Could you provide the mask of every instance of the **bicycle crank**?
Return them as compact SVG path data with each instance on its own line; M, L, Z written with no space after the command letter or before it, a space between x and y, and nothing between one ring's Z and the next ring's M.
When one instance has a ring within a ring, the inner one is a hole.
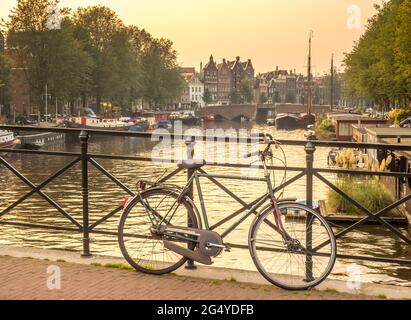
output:
M164 240L163 241L165 247L170 250L187 258L206 265L211 265L212 261L211 258L220 255L223 249L227 249L226 245L224 245L221 236L217 233L213 231L190 228L181 227L167 226L163 231ZM198 238L193 240L198 244L194 250L191 250L178 245L170 239L174 238L178 241L179 237L186 237L187 235Z

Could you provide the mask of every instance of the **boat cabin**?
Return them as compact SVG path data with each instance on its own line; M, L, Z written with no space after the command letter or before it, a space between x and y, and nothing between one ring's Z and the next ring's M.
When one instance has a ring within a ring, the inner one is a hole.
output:
M355 114L336 114L332 115L328 115L336 129L336 137L337 141L352 141L353 139L354 129L353 125L357 125L357 128L362 127L372 127L387 126L387 119L365 117L361 115Z

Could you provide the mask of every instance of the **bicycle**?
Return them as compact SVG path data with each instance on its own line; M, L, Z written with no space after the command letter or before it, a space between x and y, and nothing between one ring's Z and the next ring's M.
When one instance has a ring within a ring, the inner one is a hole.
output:
M212 259L220 255L224 250L230 251L230 245L223 241L226 237L249 217L254 214L255 218L250 227L248 238L248 245L252 259L258 271L271 283L284 289L293 290L304 290L315 287L330 274L336 259L336 242L332 229L325 219L316 210L291 200L277 200L271 179L272 173L267 161L275 159L272 148L281 149L285 158L285 154L279 143L272 139L263 139L264 150L246 155L247 157L258 156L262 163L264 171L264 178L247 176L246 180L266 182L267 188L266 194L253 202L252 206L233 224L220 234L214 231L214 226L210 228L200 181L202 177L222 178L244 180L242 176L225 176L208 174L200 169L207 164L203 161L185 160L178 164L180 169L192 170L193 174L185 186L181 187L171 184L159 183L142 180L138 182L139 191L137 195L126 202L119 223L118 237L120 248L127 262L137 270L145 273L159 275L169 273L177 269L189 260L208 265L212 264ZM194 189L195 184L200 202L201 214L189 195L190 191Z

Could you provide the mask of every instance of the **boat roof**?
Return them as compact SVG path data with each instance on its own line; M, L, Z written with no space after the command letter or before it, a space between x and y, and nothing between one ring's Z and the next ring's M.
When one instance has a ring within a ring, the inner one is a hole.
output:
M377 137L382 138L390 138L403 137L407 137L411 138L411 128L399 128L385 127L381 127L379 128L365 128L366 131L371 134Z
M293 114L280 114L278 115L277 115L276 119L287 118L285 117L295 118L299 118L297 115Z
M0 136L4 136L14 134L10 131L8 131L0 130Z
M382 118L372 118L366 115L354 114L331 114L333 115L329 115L329 118L337 122L352 121L358 121L377 122L387 122L387 120Z

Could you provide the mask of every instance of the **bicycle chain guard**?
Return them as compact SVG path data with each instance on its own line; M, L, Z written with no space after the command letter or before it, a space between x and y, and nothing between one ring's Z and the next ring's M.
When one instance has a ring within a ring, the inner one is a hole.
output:
M179 246L175 242L168 240L163 240L164 246L168 249L187 258L206 265L211 265L212 263L211 257L215 257L219 255L222 251L223 241L220 235L213 231L182 227L176 227L173 226L165 228L164 232L172 232L177 234L181 234L193 236L197 237L198 246L193 250ZM211 245L218 245L214 246Z

